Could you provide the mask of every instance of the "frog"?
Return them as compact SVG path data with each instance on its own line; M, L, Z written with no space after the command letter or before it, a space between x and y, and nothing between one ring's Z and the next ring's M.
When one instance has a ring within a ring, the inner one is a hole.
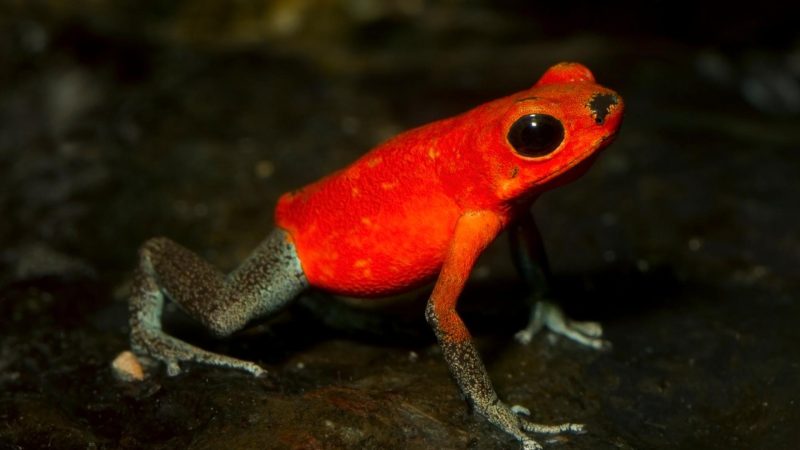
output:
M571 321L549 295L550 270L541 235L530 209L540 194L580 177L618 134L624 111L623 100L618 93L597 83L591 71L581 63L563 62L548 68L532 87L485 103L458 115L429 123L388 139L346 167L280 197L274 213L275 227L241 264L226 275L192 251L165 237L155 237L142 244L130 294L130 344L135 355L165 364L168 376L178 375L186 363L201 363L263 375L267 372L257 363L207 351L166 333L161 325L165 298L172 301L216 336L225 337L245 327L250 321L276 314L309 288L340 296L375 298L391 296L434 283L424 311L451 374L473 411L518 441L525 450L543 448L531 434L583 433L585 426L575 423L544 425L527 420L528 408L507 404L499 398L467 328L455 307L478 257L504 230L508 232L514 264L531 289L531 311L528 325L515 336L524 344L543 328L592 348L608 348L600 323Z

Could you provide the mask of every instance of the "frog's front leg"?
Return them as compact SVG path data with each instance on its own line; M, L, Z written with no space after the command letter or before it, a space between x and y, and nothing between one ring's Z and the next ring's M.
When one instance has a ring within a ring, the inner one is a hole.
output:
M485 417L493 424L520 441L525 449L537 449L542 447L525 432L543 433L582 432L582 425L570 424L550 426L531 423L517 415L517 411L528 411L520 406L510 407L499 400L477 351L471 341L470 334L455 310L458 297L478 256L501 230L501 223L498 217L488 212L470 212L461 217L458 221L452 243L426 309L426 318L433 328L450 371L465 396L479 414Z
M189 250L166 238L155 238L146 242L140 250L140 264L136 273L130 301L131 317L131 343L133 352L165 362L169 375L177 375L180 371L179 363L191 361L241 369L259 376L265 372L257 364L205 351L166 334L162 329L161 316L165 295L216 335L226 336L241 328L251 319L267 315L280 309L308 286L293 245L287 233L281 230L274 230L239 267L226 276Z
M602 338L602 326L596 322L581 322L570 320L558 305L550 300L550 281L551 277L549 265L541 235L531 213L527 211L519 216L515 223L509 227L509 241L515 266L532 290L530 297L532 303L530 319L528 325L516 334L517 340L524 344L528 344L536 333L545 327L554 333L562 335L583 345L598 349L610 348L610 343Z

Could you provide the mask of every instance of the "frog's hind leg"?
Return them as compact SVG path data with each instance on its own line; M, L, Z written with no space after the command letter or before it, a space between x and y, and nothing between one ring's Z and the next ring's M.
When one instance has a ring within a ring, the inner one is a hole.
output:
M274 230L238 268L226 276L189 250L166 238L155 238L145 242L140 251L140 264L135 277L130 303L131 315L131 342L134 352L163 361L170 375L180 373L180 362L192 361L240 369L259 376L265 372L257 364L206 351L168 335L162 330L161 317L165 295L218 336L226 336L241 328L251 319L268 315L282 308L308 286L293 245L287 233L281 230Z

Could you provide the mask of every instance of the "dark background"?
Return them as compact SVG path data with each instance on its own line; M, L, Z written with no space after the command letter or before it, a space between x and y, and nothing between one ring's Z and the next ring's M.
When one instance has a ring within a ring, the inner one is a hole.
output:
M516 443L471 414L459 396L422 316L423 292L406 304L363 309L315 292L273 320L217 343L174 310L167 320L175 334L213 350L259 361L271 374L265 378L196 365L172 379L159 369L139 384L115 381L108 363L127 346L126 298L137 247L148 237L166 234L224 269L233 268L269 231L276 197L344 165L396 133L529 86L555 61L580 61L627 100L626 122L617 141L582 179L546 195L534 206L554 267L557 296L574 317L602 321L615 349L601 354L543 333L525 348L512 339L524 322L525 287L515 276L503 238L480 259L460 306L502 398L529 407L536 422L586 422L588 434L558 437L547 449L670 449L793 448L800 439L800 300L798 294L800 268L800 31L797 8L774 2L747 3L746 7L660 2L612 3L358 0L28 1L0 0L0 443L0 448L420 448L516 448Z

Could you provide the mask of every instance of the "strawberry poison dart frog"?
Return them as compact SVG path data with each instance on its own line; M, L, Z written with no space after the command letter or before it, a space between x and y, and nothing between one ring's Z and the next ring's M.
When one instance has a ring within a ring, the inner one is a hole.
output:
M508 230L518 271L533 287L535 301L529 326L516 336L525 343L543 326L593 348L605 346L598 323L568 321L557 306L543 299L548 271L540 236L529 210L533 201L543 192L578 177L614 138L622 122L623 102L618 94L596 83L591 71L578 63L560 63L550 68L532 88L487 103L454 117L434 122L392 137L347 167L280 198L275 213L276 227L245 261L228 275L220 272L191 251L166 238L152 238L142 246L131 298L131 342L134 353L164 362L170 376L180 372L179 363L197 362L245 370L257 376L265 372L257 364L205 351L162 332L161 313L166 296L217 335L226 336L245 326L250 320L275 313L309 287L352 297L380 297L404 292L436 280L424 314L435 333L452 376L476 412L529 448L541 448L527 433L580 432L583 426L570 423L552 426L531 423L520 415L527 410L520 406L511 407L499 400L468 332L456 310L457 300L477 258L502 230Z

